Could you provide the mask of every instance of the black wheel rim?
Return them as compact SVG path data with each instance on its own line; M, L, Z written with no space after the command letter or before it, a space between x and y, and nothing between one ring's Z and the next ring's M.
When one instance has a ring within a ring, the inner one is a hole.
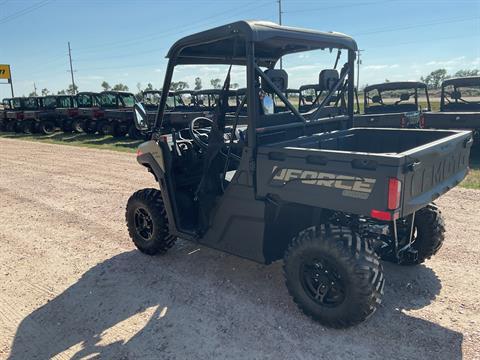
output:
M153 230L153 222L152 218L147 210L143 208L136 208L134 215L135 226L137 234L142 237L146 241L152 240Z
M54 131L54 127L52 123L47 122L47 123L44 124L44 132L48 134L50 134Z
M345 288L344 281L330 261L320 258L305 260L300 268L300 275L303 288L307 295L316 303L321 306L328 307L335 307L340 305L345 299Z

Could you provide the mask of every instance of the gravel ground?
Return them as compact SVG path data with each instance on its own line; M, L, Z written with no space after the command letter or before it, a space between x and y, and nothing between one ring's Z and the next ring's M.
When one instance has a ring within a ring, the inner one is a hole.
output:
M129 239L124 222L124 207L130 194L139 188L156 186L152 176L138 165L133 154L129 154L0 138L0 337L0 358L23 359L71 358L134 359L140 358L165 359L365 359L480 359L480 191L455 188L438 201L447 222L446 244L437 256L419 267L403 267L385 264L387 282L382 306L367 322L347 330L326 329L302 315L290 299L283 283L280 263L264 266L180 240L167 256L148 257L135 250Z

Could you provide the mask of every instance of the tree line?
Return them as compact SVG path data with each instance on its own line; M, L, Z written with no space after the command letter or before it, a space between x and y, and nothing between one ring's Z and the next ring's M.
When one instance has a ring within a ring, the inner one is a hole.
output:
M429 89L437 89L441 87L441 83L445 80L450 78L461 77L478 76L480 71L477 69L473 69L471 70L465 69L457 71L454 75L448 75L446 69L441 68L433 71L429 74L424 77L423 76L419 79L427 85Z
M100 86L105 91L130 91L129 87L123 83L119 83L112 86L106 81L103 81ZM190 89L190 83L183 81L179 81L175 82L172 82L170 88L173 91L178 91ZM142 83L137 83L137 91L136 95L141 97L144 91L158 91L159 89L155 88L152 83L148 83L146 87L142 87ZM78 91L78 86L70 84L67 89L61 90L57 92L57 95L75 95ZM209 80L212 89L221 89L223 85L222 80L218 78ZM201 77L195 77L193 90L201 90L203 87L203 83ZM41 96L46 96L54 93L43 87L40 92ZM240 85L237 83L233 83L229 85L231 89L237 89ZM37 91L33 91L27 96L38 96Z

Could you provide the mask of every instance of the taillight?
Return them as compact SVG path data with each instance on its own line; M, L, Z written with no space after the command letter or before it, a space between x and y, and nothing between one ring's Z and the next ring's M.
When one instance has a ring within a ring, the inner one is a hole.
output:
M407 123L407 120L405 116L402 116L400 122L400 126L401 128L405 128Z
M139 149L137 149L136 154L137 157L141 156L142 154L143 156L143 152Z
M424 114L421 114L419 120L419 127L421 128L425 128L425 118Z
M388 189L388 208L389 210L393 210L397 209L400 205L401 191L401 183L398 179L394 178L389 178Z
M384 221L391 221L392 219L392 215L391 213L387 211L383 211L372 209L370 215L372 218Z
M93 116L97 118L98 117L102 117L104 114L105 113L101 110L94 110L93 112Z
M78 115L79 111L78 113L78 109L68 109L68 114L70 117L74 117Z

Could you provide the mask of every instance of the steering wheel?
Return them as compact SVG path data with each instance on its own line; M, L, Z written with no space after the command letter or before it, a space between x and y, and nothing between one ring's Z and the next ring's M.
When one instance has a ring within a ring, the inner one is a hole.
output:
M209 145L202 139L211 132L211 128L207 128L197 129L195 128L198 121L205 121L213 125L213 120L206 117L197 117L192 120L189 125L189 132L192 139L195 144L197 144L200 148L207 149ZM226 157L239 161L241 157L234 153L229 150L226 152L222 151L219 153ZM240 132L238 136L240 137Z
M208 147L208 143L201 138L208 134L211 130L211 129L204 128L200 129L202 130L196 129L196 124L200 121L205 121L213 125L213 121L210 119L206 117L197 117L192 120L189 125L189 132L192 139L200 148L207 149Z

